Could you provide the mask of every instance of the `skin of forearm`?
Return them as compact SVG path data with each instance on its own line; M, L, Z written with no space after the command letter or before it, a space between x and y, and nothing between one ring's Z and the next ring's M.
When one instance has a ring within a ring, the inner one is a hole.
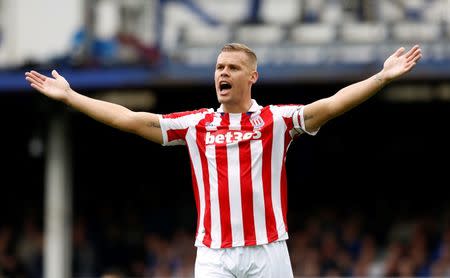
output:
M364 80L350 85L339 90L335 95L331 97L330 102L332 109L332 115L335 117L340 115L357 106L365 101L374 95L388 83L389 81L384 77L383 72L380 72Z
M127 119L131 117L132 111L127 108L117 104L95 99L82 95L71 89L67 93L66 97L62 101L67 105L75 109L100 122L115 128L128 132L133 132L132 128L133 127L127 124Z

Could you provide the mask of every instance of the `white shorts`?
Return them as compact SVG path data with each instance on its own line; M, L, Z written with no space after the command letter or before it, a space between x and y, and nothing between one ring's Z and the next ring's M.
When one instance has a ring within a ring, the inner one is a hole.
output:
M195 265L195 278L202 278L227 277L242 278L254 278L258 277L271 278L292 278L293 274L289 254L285 240L262 245L254 246L214 249L206 247L198 247Z

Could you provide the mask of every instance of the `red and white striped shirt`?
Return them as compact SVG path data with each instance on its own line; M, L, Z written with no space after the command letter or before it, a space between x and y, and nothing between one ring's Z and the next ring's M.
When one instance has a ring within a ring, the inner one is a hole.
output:
M287 150L294 137L305 132L302 105L273 105L262 107L252 100L253 104L247 113L224 113L222 109L206 109L161 115L160 121L163 137L163 145L171 145L186 144L189 150L195 199L197 208L197 228L195 245L213 248L259 245L288 238L286 218L287 210L287 192L285 160Z

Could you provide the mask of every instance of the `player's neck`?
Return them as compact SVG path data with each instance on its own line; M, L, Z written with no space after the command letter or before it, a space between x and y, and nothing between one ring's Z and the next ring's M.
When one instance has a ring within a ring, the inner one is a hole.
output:
M227 113L247 113L252 105L252 101L250 98L250 100L236 104L229 104L223 103L222 106L224 112Z

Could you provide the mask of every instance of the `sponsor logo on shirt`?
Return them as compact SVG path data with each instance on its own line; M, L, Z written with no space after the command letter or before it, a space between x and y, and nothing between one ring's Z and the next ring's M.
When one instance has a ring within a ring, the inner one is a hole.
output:
M256 140L261 139L261 131L257 130L251 131L237 131L227 130L229 131L206 132L205 139L205 145L218 144L227 144L236 143L241 141L252 140Z

